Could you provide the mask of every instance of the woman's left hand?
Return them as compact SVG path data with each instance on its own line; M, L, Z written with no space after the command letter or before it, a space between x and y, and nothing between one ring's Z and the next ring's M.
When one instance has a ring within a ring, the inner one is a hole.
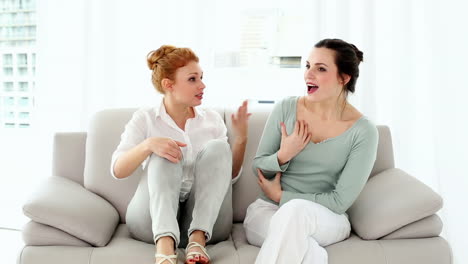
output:
M248 128L248 120L252 113L248 113L248 104L246 99L238 109L236 113L231 115L232 125L235 133L235 137L242 139L246 139L247 138Z
M282 193L283 192L281 186L280 177L281 179L281 172L277 172L274 179L271 181L265 178L263 174L260 169L257 169L258 175L258 183L263 191L267 197L276 202L279 203L281 199Z

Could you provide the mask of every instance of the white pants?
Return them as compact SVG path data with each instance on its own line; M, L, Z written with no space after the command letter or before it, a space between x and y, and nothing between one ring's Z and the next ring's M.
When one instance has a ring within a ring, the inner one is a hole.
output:
M278 206L260 199L258 199L248 207L246 217L244 221L244 226L247 238L250 244L261 247L261 249L256 260L256 264L270 263L287 264L298 264L303 263L312 264L328 264L328 255L324 247L343 240L350 236L351 227L346 215L338 215L322 205L307 200L299 199L295 199L288 202L279 208Z

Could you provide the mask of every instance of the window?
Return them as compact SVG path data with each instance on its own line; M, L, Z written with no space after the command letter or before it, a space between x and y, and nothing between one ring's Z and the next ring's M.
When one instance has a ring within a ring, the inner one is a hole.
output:
M15 123L13 123L7 122L9 123L5 123L4 126L6 128L14 128L15 127Z
M12 59L12 54L3 54L3 65L6 66L11 66L13 64Z
M17 54L17 64L20 65L27 65L27 54L23 53L19 53L21 54Z
M30 115L30 113L28 112L20 112L18 115L19 118L22 119L28 119Z
M3 85L3 91L8 92L12 92L14 88L13 87L13 82L4 82Z
M28 71L27 67L25 67L19 66L18 68L18 72L19 76L26 76L28 73Z
M14 112L12 111L7 111L4 113L4 117L8 119L13 119L14 117Z
M4 106L14 106L15 102L15 98L11 96L7 97L5 97L3 98Z
M28 90L28 82L21 82L17 83L19 84L19 91L22 92L28 92L29 88Z
M30 99L27 97L20 97L19 100L18 105L21 106L29 106L30 104Z
M3 70L3 74L6 76L13 76L13 68L11 67L4 67Z

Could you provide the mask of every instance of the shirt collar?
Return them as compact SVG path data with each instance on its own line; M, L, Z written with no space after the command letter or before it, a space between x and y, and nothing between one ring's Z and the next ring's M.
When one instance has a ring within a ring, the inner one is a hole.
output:
M164 98L162 98L158 109L158 107L153 108L155 109L156 118L157 117L161 117L168 118L172 119L168 114L165 107L164 102L163 103ZM201 109L198 109L198 107L193 107L195 115L194 119L196 119L200 117L203 117L205 113L206 112Z

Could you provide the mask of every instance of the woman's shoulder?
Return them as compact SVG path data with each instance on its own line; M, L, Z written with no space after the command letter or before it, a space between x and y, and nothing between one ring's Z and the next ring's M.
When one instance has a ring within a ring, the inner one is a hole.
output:
M281 114L285 116L291 115L291 114L295 113L297 104L297 100L300 98L297 96L288 96L277 101L274 106L273 108L273 112L277 114Z
M159 111L159 107L155 107L143 106L144 107L137 108L133 113L132 119L139 119L155 117L157 116Z
M222 115L218 109L214 108L196 108L197 114L198 115L204 120L202 121L211 121L220 122L220 121L224 123L223 115Z
M359 139L364 140L369 140L378 141L378 137L379 135L378 130L376 125L368 116L364 115L363 115L356 121L355 128L355 136L356 134L358 141Z
M301 96L289 96L279 100L277 103L278 104L279 104L284 108L295 108L297 104L297 102L300 97Z

